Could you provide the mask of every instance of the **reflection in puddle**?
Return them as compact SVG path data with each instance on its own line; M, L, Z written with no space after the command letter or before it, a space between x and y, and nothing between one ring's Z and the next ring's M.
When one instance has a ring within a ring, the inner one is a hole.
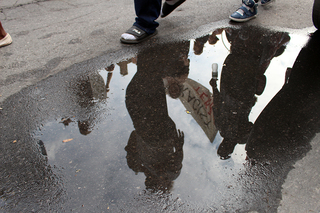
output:
M72 110L53 121L45 124L42 129L35 137L42 141L46 148L49 163L65 169L68 194L74 199L80 199L90 210L90 202L97 200L101 201L96 210L109 208L114 210L135 208L145 210L153 208L167 212L190 210L226 212L276 209L279 202L278 197L267 197L268 201L264 200L267 195L260 190L266 182L262 182L254 189L262 193L248 196L249 186L246 177L248 170L246 157L245 144L259 114L284 84L287 68L292 66L302 46L306 43L307 37L283 32L268 31L264 29L245 26L239 29L231 28L221 28L204 37L189 41L158 45L143 50L135 57L79 78L72 90L76 103ZM217 80L211 80L213 63L218 69ZM275 184L275 191L280 192L282 184ZM75 204L69 204L75 211L81 208ZM63 144L64 139L73 139Z

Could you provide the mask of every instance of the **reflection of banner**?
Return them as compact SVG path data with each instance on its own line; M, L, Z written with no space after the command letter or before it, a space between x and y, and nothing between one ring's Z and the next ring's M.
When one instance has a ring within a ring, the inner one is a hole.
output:
M182 95L179 98L187 110L191 112L191 114L196 121L201 127L211 142L213 142L217 132L217 128L214 124L214 119L212 110L213 102L212 94L210 92L207 88L197 82L187 78L183 85L184 86Z

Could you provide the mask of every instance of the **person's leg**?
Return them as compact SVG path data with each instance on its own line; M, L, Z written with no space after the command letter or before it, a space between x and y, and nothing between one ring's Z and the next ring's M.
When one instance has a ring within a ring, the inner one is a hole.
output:
M159 16L160 15L161 5L161 0L134 0L135 4L135 9L137 17L136 16L136 21L133 26L136 26L143 30L149 34L150 34L154 33L156 29L159 25L159 23L155 21Z
M242 0L242 6L236 11L232 14L231 14L229 18L234 21L240 22L244 22L256 17L257 11L257 4L258 0Z
M10 35L5 31L0 21L0 47L2 47L8 45L12 43L12 39Z
M135 6L135 11L137 16L135 20L135 22L131 28L121 35L121 42L126 43L132 44L139 43L151 37L157 33L156 29L159 25L159 23L155 21L160 15L161 7L161 0L134 0Z
M3 27L1 23L1 20L0 23L0 40L4 38L7 34Z

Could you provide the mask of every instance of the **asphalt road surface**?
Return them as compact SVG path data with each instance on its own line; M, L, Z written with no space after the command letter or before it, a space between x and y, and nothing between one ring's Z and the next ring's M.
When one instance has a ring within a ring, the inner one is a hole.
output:
M0 211L9 212L138 212L320 212L319 156L320 146L317 130L317 105L316 86L311 83L301 89L294 79L312 79L317 77L293 75L293 83L283 89L260 116L259 114L275 94L268 98L258 98L257 103L267 102L252 109L252 121L259 117L248 140L248 157L257 158L259 163L253 165L248 163L243 145L239 145L230 159L222 160L215 154L223 138L217 137L213 140L195 117L188 116L190 110L186 110L174 100L168 99L169 116L165 126L169 129L172 119L177 127L185 132L183 167L178 169L180 177L176 177L172 193L159 192L151 193L144 189L150 187L149 173L131 164L130 140L138 131L139 110L144 113L131 96L142 88L135 85L149 85L142 79L148 79L153 89L148 92L157 92L158 79L164 76L145 75L144 71L157 68L157 64L149 64L148 57L159 55L159 60L170 61L170 54L175 54L175 48L189 52L190 65L189 78L199 82L212 92L207 76L201 73L206 60L213 51L221 68L229 59L223 40L225 33L235 34L238 29L249 29L247 33L239 33L255 40L255 35L278 41L289 42L284 53L277 56L278 62L272 61L281 73L278 87L280 91L285 78L285 72L315 30L311 17L313 1L277 0L267 7L259 6L257 18L243 24L236 24L229 21L228 16L241 5L239 0L221 1L195 0L186 2L166 18L158 20L160 24L158 35L145 43L133 46L121 44L119 40L121 34L131 26L135 18L133 2L128 0L88 1L15 1L0 1L0 19L5 29L14 38L11 45L0 49L0 140L1 177L0 192ZM254 141L261 136L272 141L276 136L283 141L302 138L307 143L284 151L283 156L275 151L266 154L261 162L252 150L269 149L262 146L257 146ZM211 34L215 29L224 29L219 41L210 51L208 46L200 58L192 52L195 39ZM309 118L307 124L312 126L302 133L297 130L278 132L271 127L289 120L296 115L287 108L297 111L296 125L306 125L299 118ZM112 78L110 91L91 90L90 96L86 92L88 88L100 88L91 85L109 82L107 78ZM103 69L112 64L117 64L113 72ZM145 66L136 61L138 57L145 60ZM124 60L129 72L120 67ZM291 102L295 93L299 99ZM270 124L267 129L261 128L266 123ZM299 87L297 91L289 90L293 87ZM287 151L291 153L290 158L286 158ZM138 105L149 103L147 99ZM300 94L301 90L312 92ZM278 78L266 76L269 80ZM275 119L267 119L273 114ZM146 99L141 90L142 99ZM198 143L205 140L209 143ZM88 100L88 96L96 97ZM264 29L260 32L257 27Z

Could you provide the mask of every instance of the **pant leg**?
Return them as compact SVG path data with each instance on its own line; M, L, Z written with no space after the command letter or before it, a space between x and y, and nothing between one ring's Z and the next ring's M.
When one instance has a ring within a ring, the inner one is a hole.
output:
M150 34L154 33L156 29L159 25L159 23L155 21L159 16L160 15L161 5L162 0L134 0L135 6L136 15L137 15L135 24L134 25L142 29L148 33L149 34Z

